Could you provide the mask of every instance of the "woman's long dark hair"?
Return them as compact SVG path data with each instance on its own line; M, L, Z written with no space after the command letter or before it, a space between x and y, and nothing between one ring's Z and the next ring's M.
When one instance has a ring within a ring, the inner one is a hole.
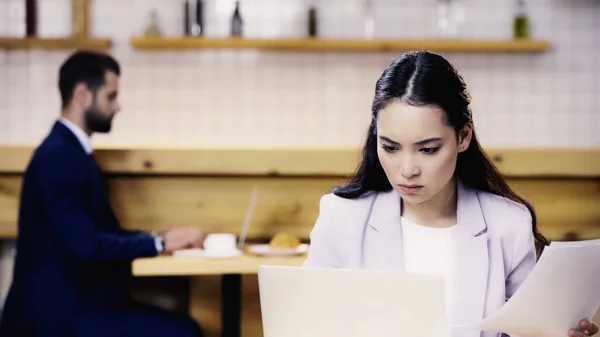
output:
M377 152L377 132L376 125L379 112L391 101L400 100L413 106L434 105L439 107L444 111L446 123L454 128L457 136L466 124L473 122L470 106L471 99L463 79L449 62L440 55L429 52L411 52L403 55L396 59L383 73L376 84L375 96L372 106L372 119L362 153L362 160L350 181L344 185L334 188L333 194L341 197L351 199L373 191L388 191L392 189L379 160ZM537 241L539 251L548 244L547 239L538 231L535 211L529 202L512 190L500 172L480 146L473 127L472 139L467 150L459 154L455 174L465 185L471 188L501 196L526 206L532 216L532 228L534 236Z

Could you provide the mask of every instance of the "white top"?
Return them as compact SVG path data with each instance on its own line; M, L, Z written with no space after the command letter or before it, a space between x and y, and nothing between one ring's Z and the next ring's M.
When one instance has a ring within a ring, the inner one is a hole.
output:
M404 255L405 263L405 268L408 273L441 275L445 277L446 291L446 300L447 316L450 320L451 304L453 262L452 260L453 252L452 250L453 236L456 226L452 226L447 228L438 228L422 226L402 217L401 221L402 225Z
M91 154L93 150L91 139L81 128L70 121L62 117L58 120L64 125L76 136L83 148L87 154Z

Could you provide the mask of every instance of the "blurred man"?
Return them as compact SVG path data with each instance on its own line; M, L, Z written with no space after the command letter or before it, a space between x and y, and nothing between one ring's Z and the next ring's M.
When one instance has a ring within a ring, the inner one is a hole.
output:
M62 113L48 135L34 153L24 175L20 204L17 249L13 279L0 323L0 337L127 336L152 337L166 336L189 337L201 335L199 326L190 318L133 303L129 297L126 284L132 260L141 257L149 257L179 249L202 246L203 237L198 230L191 228L174 228L157 235L123 229L114 214L95 163L91 157L92 147L90 136L95 132L109 133L113 118L119 110L118 96L119 64L108 55L90 52L77 52L67 59L60 69L59 85L62 101Z

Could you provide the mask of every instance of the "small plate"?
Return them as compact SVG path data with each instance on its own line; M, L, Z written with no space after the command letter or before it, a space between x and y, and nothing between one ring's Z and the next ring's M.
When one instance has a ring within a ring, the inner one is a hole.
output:
M172 255L179 258L208 258L221 259L232 258L242 256L243 252L237 249L229 251L219 252L208 252L202 249L185 249L181 250L174 251Z
M248 245L247 250L249 253L262 256L292 256L305 254L308 250L309 246L308 244L302 244L296 248L289 249L281 248L271 248L269 244L257 244L253 245Z

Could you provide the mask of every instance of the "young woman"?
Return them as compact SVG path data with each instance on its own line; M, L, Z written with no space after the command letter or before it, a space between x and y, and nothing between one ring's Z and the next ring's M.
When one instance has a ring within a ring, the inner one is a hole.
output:
M536 259L535 241L542 246L548 242L537 230L535 212L528 202L513 192L498 170L482 150L474 131L469 94L463 80L451 64L441 56L428 52L416 52L402 55L388 67L377 82L372 109L372 120L368 132L361 162L353 178L345 185L322 197L320 203L320 214L311 233L311 246L305 267L380 269L444 275L447 282L449 322L459 324L475 322L497 310L512 296L534 266ZM565 332L565 336L580 337L595 335L599 328L591 322L582 319L580 326ZM452 337L492 337L498 334L453 328Z

